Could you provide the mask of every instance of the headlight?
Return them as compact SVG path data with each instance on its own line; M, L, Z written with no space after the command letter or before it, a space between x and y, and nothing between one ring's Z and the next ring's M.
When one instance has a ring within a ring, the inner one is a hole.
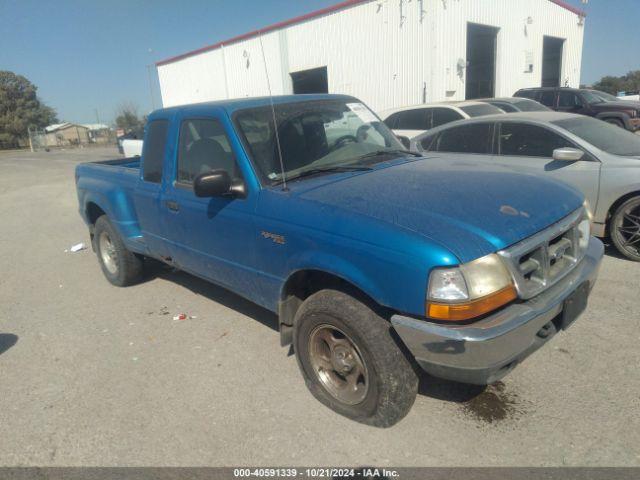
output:
M578 242L579 256L581 257L587 250L591 234L591 224L593 217L587 200L585 200L583 204L584 212L582 219L578 225L577 229L578 231Z
M426 312L428 317L439 320L457 321L468 320L479 316L496 309L517 298L517 293L511 275L498 255L491 254L474 261L452 268L434 269L430 275L427 296Z

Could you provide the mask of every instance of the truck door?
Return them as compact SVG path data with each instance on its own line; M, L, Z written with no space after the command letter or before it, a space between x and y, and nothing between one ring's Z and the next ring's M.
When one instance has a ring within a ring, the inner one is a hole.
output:
M233 289L252 298L251 279L254 274L255 245L256 237L254 217L256 192L248 189L246 195L226 196L207 198L196 197L193 188L193 180L199 174L220 169L226 170L233 182L243 182L246 177L239 165L237 147L233 147L230 138L234 138L226 114L222 110L218 112L208 110L206 115L190 116L186 113L175 119L180 121L177 151L173 163L172 175L168 180L162 207L166 222L168 241L174 263L181 268Z
M598 199L600 162L586 152L583 160L572 162L553 160L552 155L554 149L563 147L582 148L557 132L542 126L524 123L512 122L503 122L498 125L499 130L497 150L498 155L494 157L494 162L516 170L549 177L565 182L583 192L594 212Z
M161 205L163 170L167 162L168 153L167 142L170 123L168 119L161 118L152 120L148 123L146 135L143 146L141 174L134 195L136 211L145 243L153 256L165 258L170 256L165 236L165 231L161 211Z

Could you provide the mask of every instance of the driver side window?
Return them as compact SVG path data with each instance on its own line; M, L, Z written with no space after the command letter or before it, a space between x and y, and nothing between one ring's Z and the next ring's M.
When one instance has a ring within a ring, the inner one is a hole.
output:
M176 182L184 184L192 184L194 179L200 174L215 170L225 170L233 180L240 176L228 138L221 123L215 119L187 119L182 122L179 143Z

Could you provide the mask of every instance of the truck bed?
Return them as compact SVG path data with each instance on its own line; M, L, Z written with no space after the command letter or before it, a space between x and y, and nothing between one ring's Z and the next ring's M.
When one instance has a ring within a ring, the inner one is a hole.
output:
M107 160L92 162L87 162L87 164L106 165L111 166L115 166L124 168L139 169L140 167L140 157L137 156L133 157L122 158Z

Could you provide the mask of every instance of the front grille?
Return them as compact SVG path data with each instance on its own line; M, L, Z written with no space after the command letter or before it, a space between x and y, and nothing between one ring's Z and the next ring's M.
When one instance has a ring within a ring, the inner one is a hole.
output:
M513 277L520 298L528 299L538 294L558 281L568 273L582 258L584 254L579 247L580 233L577 227L583 217L583 209L579 209L552 226L521 242L497 253L503 258Z

